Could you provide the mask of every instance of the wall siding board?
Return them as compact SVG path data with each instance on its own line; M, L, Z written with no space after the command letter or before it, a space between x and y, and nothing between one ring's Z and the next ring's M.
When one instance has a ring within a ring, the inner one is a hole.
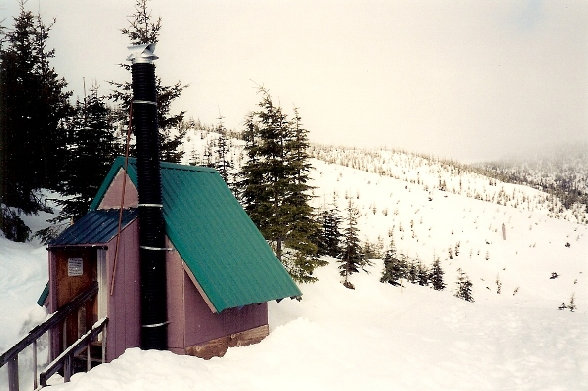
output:
M183 294L184 290L184 272L181 258L175 249L167 253L166 265L167 279L167 287L168 293L167 297L168 319L168 344L171 351L183 352L184 344L184 326L185 322L184 313L184 298ZM167 238L166 243L169 248L173 248L172 243Z

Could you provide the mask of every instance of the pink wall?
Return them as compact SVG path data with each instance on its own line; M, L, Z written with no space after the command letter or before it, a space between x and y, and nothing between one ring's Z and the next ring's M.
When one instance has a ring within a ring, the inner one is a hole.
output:
M121 168L114 178L99 205L98 209L119 209L121 202L121 192L123 188L123 180L126 175L125 189L125 197L124 208L135 208L138 204L138 195L137 190L130 178L125 173L125 171Z
M202 344L211 340L264 325L268 325L268 316L267 303L247 305L239 309L235 308L226 310L221 313L213 313L186 272L183 268L182 259L176 250L168 253L167 262L168 296L168 341L170 350L179 353L184 353L184 347ZM172 246L168 239L168 246Z
M107 362L119 356L129 347L137 347L140 343L140 300L138 230L137 219L122 231L119 246L115 277L113 294L110 296L110 286L114 269L114 258L116 246L116 237L108 243L107 258L107 276L108 286L99 288L108 290L108 306L107 311L109 319L107 341Z
M234 308L228 309L220 313L213 313L205 302L192 282L186 274L184 274L184 303L185 325L185 333L184 340L185 346L192 346L202 344L208 341L238 332L248 330L260 326L268 324L268 320L267 303L246 305L240 309Z
M174 251L168 252L166 269L167 275L167 287L168 293L167 298L168 320L168 340L169 350L179 354L184 354L184 337L185 315L183 307L184 285L184 277L185 273L182 266L182 260L175 248ZM169 248L173 247L168 238L166 241Z

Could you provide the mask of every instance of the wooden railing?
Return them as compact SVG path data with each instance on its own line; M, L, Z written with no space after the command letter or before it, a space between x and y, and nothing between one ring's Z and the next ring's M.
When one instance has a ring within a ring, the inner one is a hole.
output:
M102 357L101 362L105 361L106 332L106 327L108 322L108 318L103 318L95 323L91 330L89 331L63 352L47 366L46 370L40 374L40 381L41 387L47 386L47 380L55 373L62 368L64 368L64 382L69 382L72 373L73 358L85 349L87 350L87 370L91 370L91 343L96 337L100 333L104 331L102 342Z
M98 282L93 282L89 289L79 294L71 301L60 308L49 317L46 321L32 329L23 339L0 356L0 368L8 363L8 377L9 391L18 391L19 387L18 368L18 356L20 352L30 345L33 345L33 364L34 388L38 387L37 364L37 340L45 334L46 332L65 320L67 316L76 311L83 305L94 297L98 291Z

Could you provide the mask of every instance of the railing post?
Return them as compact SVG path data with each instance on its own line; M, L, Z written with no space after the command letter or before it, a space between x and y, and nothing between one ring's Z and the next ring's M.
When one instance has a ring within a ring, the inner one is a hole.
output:
M69 382L71 377L72 367L72 356L68 354L65 358L64 373L64 382Z
M105 363L106 361L106 354L107 334L107 326L106 324L103 328L102 333L102 355L101 360L102 358L102 363Z
M67 347L67 317L68 316L64 317L62 329L62 350L65 350Z
M34 385L34 389L37 389L38 385L38 379L37 360L37 340L35 339L32 344L33 352L33 365L34 379L33 383Z
M91 369L91 340L87 347L87 371L88 373Z
M18 353L15 356L8 360L8 375L9 391L18 391L19 389L18 363Z

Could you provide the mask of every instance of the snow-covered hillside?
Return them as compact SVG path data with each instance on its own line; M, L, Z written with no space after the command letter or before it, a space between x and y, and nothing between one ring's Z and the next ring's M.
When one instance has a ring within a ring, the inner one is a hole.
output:
M394 178L416 185L425 192L433 192L439 190L500 205L541 212L549 216L582 223L588 223L588 212L585 205L571 205L566 209L559 198L541 191L532 191L528 187L504 182L480 173L478 168L451 161L446 161L431 157L399 151L380 149L367 150L314 145L311 150L312 156L322 161ZM550 176L567 176L580 186L586 183L585 175L586 169L572 171L569 165L553 167Z
M406 283L401 288L378 282L384 265L377 259L367 272L350 276L356 290L347 290L340 282L335 259L317 271L318 283L301 286L304 300L270 303L270 336L258 345L230 349L225 357L208 361L164 352L129 350L114 362L96 367L88 374L76 374L70 383L56 386L55 390L103 390L216 389L247 390L303 389L382 390L588 390L588 226L570 212L550 210L554 203L546 194L526 186L507 184L445 163L396 152L338 151L326 148L313 151L313 206L328 208L335 202L342 218L350 201L360 210L359 226L361 239L388 248L392 236L398 252L429 266L437 256L444 270L447 287L443 292ZM1 351L16 340L25 323L42 318L34 303L46 280L45 251L39 244L15 244L0 238L0 252L9 262L0 262L0 307ZM474 304L454 297L457 268L466 272L473 284ZM203 157L202 147L218 136L211 132L193 134L186 150ZM556 309L562 304L569 304L573 295L576 311ZM244 157L242 149L235 149L233 156L238 166ZM0 369L0 388L5 387L6 369ZM501 294L497 293L497 280L501 285Z
M588 263L587 226L549 217L542 210L534 211L499 205L438 190L424 191L420 185L373 173L367 173L350 168L313 161L316 170L314 184L317 203L330 203L335 194L342 216L350 199L360 211L359 227L364 238L374 243L381 242L386 246L393 235L398 252L429 265L438 257L451 282L455 280L455 272L460 268L473 278L474 296L495 294L497 279L501 281L503 294L512 294L516 291L519 298L543 300L549 298L553 307L575 295L588 299L587 281L583 274ZM513 184L520 193L532 195L538 191ZM568 291L555 294L554 285ZM562 276L550 281L552 271ZM479 181L477 185L482 186L486 181ZM502 229L503 223L505 228L505 240Z

